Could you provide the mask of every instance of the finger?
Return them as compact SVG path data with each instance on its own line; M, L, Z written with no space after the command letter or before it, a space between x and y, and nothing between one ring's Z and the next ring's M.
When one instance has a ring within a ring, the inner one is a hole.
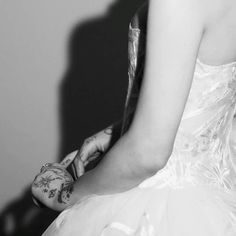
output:
M78 179L78 175L74 161L72 164L72 171L74 180L77 180Z
M91 137L87 139L86 139L79 152L78 153L79 159L81 159L84 163L88 158L89 156L94 155L92 154L98 150L98 147L96 141L96 136L93 136Z
M61 162L60 164L65 168L67 168L74 160L78 152L78 150L76 150L66 156Z
M84 161L84 166L86 166L89 162L93 161L99 157L99 156L103 153L98 151L96 152L92 155L91 154L85 162Z
M80 169L79 170L79 165L78 152L74 160L73 165L75 173L76 178L78 178Z
M72 165L74 173L74 174L77 180L81 175L83 175L85 171L84 167L84 163L79 159L77 157L74 161L73 165Z
M83 175L85 171L83 162L80 160L78 162L78 167L79 171L78 176L79 177Z
M84 168L84 164L80 159L76 157L73 163L74 170L76 178L77 178L82 175L83 175L85 171Z

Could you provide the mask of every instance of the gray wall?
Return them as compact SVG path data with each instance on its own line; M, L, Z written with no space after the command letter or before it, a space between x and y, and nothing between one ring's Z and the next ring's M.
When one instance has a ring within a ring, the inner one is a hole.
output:
M3 211L9 232L19 225L14 227L14 211L20 206L19 211L29 211L28 215L23 217L34 217L36 213L29 207L24 209L24 204L31 200L29 194L24 192L43 163L57 161L67 153L75 149L85 137L102 128L121 117L127 86L127 37L128 21L141 1L113 0L43 0L39 1L31 0L0 0L0 146L1 154L0 177L0 212Z
M55 161L57 153L59 142L58 95L58 87L63 73L66 67L66 57L65 53L68 34L73 25L87 18L99 13L103 13L107 6L111 0L101 0L97 1L91 0L81 1L77 0L67 1L48 1L44 0L40 1L25 0L17 1L1 1L0 16L0 80L1 84L0 89L0 141L1 159L0 184L1 188L0 195L0 207L4 206L7 201L21 192L23 186L27 185L41 165L48 161Z

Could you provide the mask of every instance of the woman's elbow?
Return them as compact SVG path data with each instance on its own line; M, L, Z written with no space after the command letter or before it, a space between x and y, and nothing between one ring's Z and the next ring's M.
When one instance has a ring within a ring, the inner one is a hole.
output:
M140 165L144 166L147 171L151 173L149 174L154 174L165 167L168 161L171 154L168 152L162 152L158 151L154 152L149 150L149 151L144 152L144 154L141 161L140 160Z
M158 143L159 142L153 142L152 140L144 139L136 139L138 138L128 134L127 133L127 138L129 141L130 145L134 151L134 153L137 153L137 158L140 166L144 168L149 172L151 173L155 173L166 166L173 149L172 147L168 147Z

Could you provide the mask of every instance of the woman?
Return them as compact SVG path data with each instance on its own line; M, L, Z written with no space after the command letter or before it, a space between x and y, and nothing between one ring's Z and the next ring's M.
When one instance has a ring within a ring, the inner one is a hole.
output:
M236 158L236 123L234 117L236 110L236 17L236 1L212 0L203 1L195 0L149 0L145 60L145 65L142 73L139 57L143 55L140 41L145 30L140 27L140 15L131 22L129 34L130 38L129 51L130 66L129 71L130 82L121 137L107 153L95 168L83 174L74 182L69 180L56 190L51 202L46 197L41 199L45 205L56 210L64 210L45 232L44 236L60 235L76 236L123 236L127 235L138 236L236 236ZM36 186L46 175L48 168L57 168L56 163L45 167L35 180ZM86 161L89 155L84 152L77 159L79 173L83 173L82 161ZM109 138L104 138L105 147L109 146ZM73 152L65 162L72 161ZM142 87L138 79L142 76ZM95 148L88 149L94 154Z

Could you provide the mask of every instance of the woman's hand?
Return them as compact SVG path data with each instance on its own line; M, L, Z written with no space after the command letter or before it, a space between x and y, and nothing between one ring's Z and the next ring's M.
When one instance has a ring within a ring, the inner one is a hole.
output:
M85 139L80 150L77 150L69 154L67 157L72 156L70 157L75 157L74 160L73 165L75 170L76 179L82 175L83 175L85 171L85 167L91 162L97 160L102 154L106 152L109 147L111 143L112 134L113 130L113 124L105 129L97 133L90 137Z
M72 194L74 186L75 180L86 172L85 167L90 163L98 160L101 155L106 152L113 142L114 142L119 138L122 122L119 121L111 125L105 129L86 139L85 140L81 148L72 152L65 157L60 163L51 163L47 164L42 167L40 172L35 178L32 184L31 188L34 202L39 206L45 206L55 210L62 210L68 206L68 205L72 204L76 197L72 201ZM74 173L73 178L70 174L66 169L71 163Z
M73 155L69 155L60 163L48 163L42 167L39 174L35 178L32 184L31 189L33 197L33 200L37 206L45 206L54 209L54 205L61 205L61 210L68 206L70 199L70 193L71 195L70 189L73 185L74 181L71 175L66 169L71 163L74 159Z

